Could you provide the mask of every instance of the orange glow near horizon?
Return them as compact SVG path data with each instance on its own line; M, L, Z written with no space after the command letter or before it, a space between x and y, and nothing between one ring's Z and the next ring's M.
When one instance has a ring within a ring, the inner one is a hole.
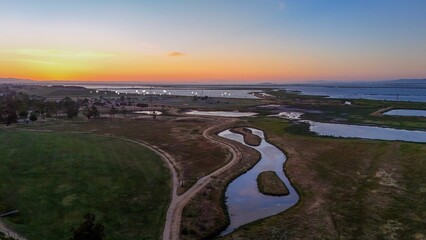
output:
M149 55L109 52L59 50L45 49L15 49L0 52L1 59L0 61L1 77L23 78L36 80L91 81L163 81L172 83L177 82L220 81L231 80L237 82L241 81L246 82L273 81L330 79L343 80L350 80L365 77L352 74L353 67L362 68L365 75L372 75L374 69L368 69L371 63L367 61L357 65L344 63L333 62L333 69L321 59L317 59L312 56L306 57L302 54L297 57L277 57L270 53L254 56L238 52L233 55L207 54L193 55L188 53L172 52L155 55ZM381 76L375 76L379 79L385 79L392 75L386 73Z

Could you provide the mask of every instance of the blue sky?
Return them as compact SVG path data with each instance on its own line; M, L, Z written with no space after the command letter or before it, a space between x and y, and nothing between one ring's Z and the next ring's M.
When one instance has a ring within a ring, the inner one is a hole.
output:
M416 0L277 0L192 0L159 1L64 0L0 0L0 57L13 61L0 60L0 67L9 67L10 71L0 72L1 76L44 78L55 78L97 80L103 78L172 80L176 79L227 80L256 81L260 79L279 81L326 79L335 80L354 80L389 79L407 77L426 77L426 1ZM79 62L52 56L52 49L61 55L86 56L111 56L107 59L84 59L81 61L104 74L97 74L77 64ZM111 65L128 67L127 72L119 74L118 70L111 69ZM41 61L61 64L62 68L43 65ZM48 51L48 56L41 56L43 51ZM179 51L180 55L168 54ZM170 56L176 56L172 61Z

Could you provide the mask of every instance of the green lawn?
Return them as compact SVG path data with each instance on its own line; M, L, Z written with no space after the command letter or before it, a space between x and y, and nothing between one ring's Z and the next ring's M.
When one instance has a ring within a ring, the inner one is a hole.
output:
M95 213L98 221L106 227L107 239L160 239L170 196L170 174L160 157L150 150L136 144L113 138L78 134L64 134L0 130L0 211L19 209L20 215L5 220L15 229L29 239L58 240L70 238L70 227L77 227L83 220L83 215L88 212Z

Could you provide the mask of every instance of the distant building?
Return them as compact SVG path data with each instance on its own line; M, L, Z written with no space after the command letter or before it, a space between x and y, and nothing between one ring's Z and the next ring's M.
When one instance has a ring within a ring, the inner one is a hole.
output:
M345 101L344 104L347 105L351 105L353 104L349 101Z

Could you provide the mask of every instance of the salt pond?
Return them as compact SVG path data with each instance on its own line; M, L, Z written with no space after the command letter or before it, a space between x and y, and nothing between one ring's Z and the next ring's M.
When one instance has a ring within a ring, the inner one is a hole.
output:
M399 116L411 116L426 117L426 110L422 110L406 109L395 109L386 112L382 114L384 115Z
M251 112L246 112L228 111L202 111L192 110L187 112L186 113L186 114L193 115L211 116L230 117L245 117L257 115L257 113Z
M387 140L395 140L413 142L417 142L426 143L426 131L420 131L397 129L381 127L373 126L352 125L342 124L328 123L324 123L309 121L302 121L310 124L310 131L314 132L322 136L328 136L348 138L362 138L366 139Z
M154 115L160 115L163 113L160 111L136 111L133 113L139 114Z

